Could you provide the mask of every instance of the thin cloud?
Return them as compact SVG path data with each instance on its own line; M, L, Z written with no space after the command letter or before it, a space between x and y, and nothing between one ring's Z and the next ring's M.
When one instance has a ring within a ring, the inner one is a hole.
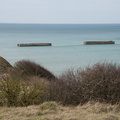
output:
M18 0L20 1L14 0L1 0L0 5L0 15L1 17L0 22L9 22L16 23L48 23L118 23L120 22L120 18L119 15L120 9L119 4L120 6L120 0L33 0Z

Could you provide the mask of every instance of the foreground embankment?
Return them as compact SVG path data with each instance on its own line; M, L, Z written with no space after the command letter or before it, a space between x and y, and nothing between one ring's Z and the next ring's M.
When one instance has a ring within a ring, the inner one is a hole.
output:
M59 104L55 102L43 102L45 103L36 106L34 105L26 107L6 107L0 107L0 120L120 120L120 105L116 105L104 104L96 102L90 102L83 105L73 106L64 106Z

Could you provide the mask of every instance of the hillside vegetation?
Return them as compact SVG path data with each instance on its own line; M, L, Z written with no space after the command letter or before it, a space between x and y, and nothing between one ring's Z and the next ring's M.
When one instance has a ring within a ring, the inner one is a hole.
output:
M75 70L74 69L70 69L59 76L56 76L46 69L40 65L34 62L27 60L23 60L16 62L14 66L10 65L5 59L1 57L2 60L2 64L0 64L0 102L1 110L0 120L4 119L6 109L9 114L14 116L15 115L8 110L12 109L13 111L16 109L27 110L31 105L30 110L33 106L33 111L35 108L35 114L36 118L32 119L33 118L28 117L29 120L36 120L40 117L46 120L51 120L52 116L49 119L49 114L56 116L55 120L60 120L64 119L67 120L67 116L65 115L61 116L64 112L70 116L69 111L71 115L76 114L77 118L69 118L68 120L77 120L82 117L80 115L85 118L81 120L88 120L86 116L90 117L87 113L91 114L91 110L93 115L96 120L119 120L120 114L119 109L120 111L120 65L112 63L98 63L93 65L93 66ZM41 109L41 105L47 104L47 107L56 107L54 111L50 109L50 111L43 109L49 109L44 106ZM45 111L48 111L48 113L45 113L46 118L42 117ZM100 119L99 112L101 116L103 115L103 118ZM18 107L16 108L6 108L8 107ZM90 107L83 108L88 105ZM51 104L51 101L55 101ZM31 112L26 114L32 114ZM35 115L29 115L33 117ZM38 107L40 108L38 112ZM22 114L18 112L17 114ZM22 119L27 119L26 117ZM104 112L100 112L101 110ZM12 120L12 118L9 119ZM5 60L5 65L4 63ZM60 105L60 110L59 108Z

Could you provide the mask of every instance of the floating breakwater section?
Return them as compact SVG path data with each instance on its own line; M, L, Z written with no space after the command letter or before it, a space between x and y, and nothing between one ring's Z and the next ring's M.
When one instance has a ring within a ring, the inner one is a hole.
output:
M115 44L115 41L84 41L84 44L87 45L102 44Z
M24 43L20 44L17 44L17 46L21 47L34 46L52 46L52 44L50 43Z

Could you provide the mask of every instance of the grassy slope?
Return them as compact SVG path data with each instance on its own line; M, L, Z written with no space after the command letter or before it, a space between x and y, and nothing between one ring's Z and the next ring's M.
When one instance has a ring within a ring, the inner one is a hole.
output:
M120 120L120 105L112 105L97 103L88 103L82 106L75 106L77 107L69 106L62 106L54 102L46 102L42 104L37 106L19 107L9 107L11 108L5 107L0 107L0 120Z

